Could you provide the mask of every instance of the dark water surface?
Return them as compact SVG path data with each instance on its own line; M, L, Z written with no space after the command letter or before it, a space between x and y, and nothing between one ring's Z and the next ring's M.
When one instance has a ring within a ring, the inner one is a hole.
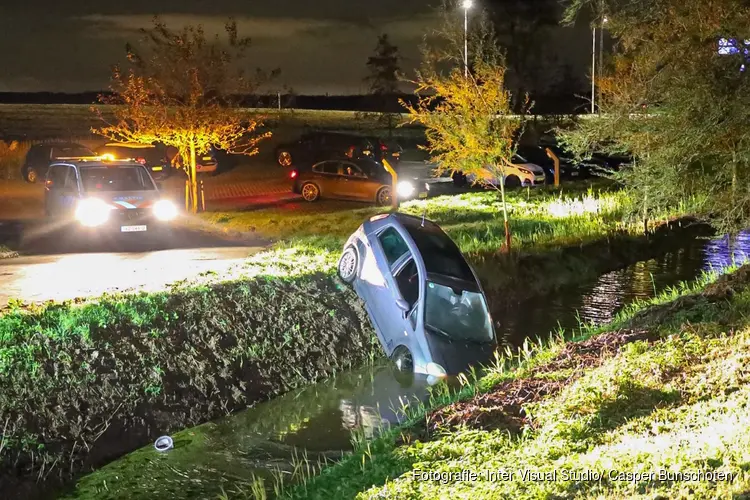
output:
M427 399L429 383L421 376L410 382L398 381L389 366L376 366L359 369L285 395L224 419L175 434L175 449L161 454L150 447L137 451L83 479L78 485L84 490L101 492L106 481L108 491L116 490L119 498L160 498L162 494L174 498L213 497L224 489L228 492L257 475L272 483L274 475L289 478L294 467L304 467L304 456L311 463L341 456L342 451L351 450L352 434L372 437L382 428L399 422L403 417L402 404ZM527 337L545 336L561 327L567 329L576 328L582 323L602 324L609 321L625 306L637 300L649 298L668 287L698 277L705 271L718 270L746 260L750 254L750 233L743 233L732 239L694 240L678 251L605 274L593 281L565 288L549 296L538 297L514 304L493 304L495 321L499 322L498 334L516 346Z

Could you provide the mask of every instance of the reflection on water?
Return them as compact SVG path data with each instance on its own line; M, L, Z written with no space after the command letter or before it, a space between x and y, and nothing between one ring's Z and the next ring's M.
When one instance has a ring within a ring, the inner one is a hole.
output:
M175 435L176 449L161 456L151 448L145 448L107 467L119 479L107 478L108 483L121 481L115 485L137 498L141 491L153 494L170 484L169 493L172 498L189 498L198 484L205 495L219 494L221 486L249 480L254 474L270 477L270 471L277 469L290 471L295 453L305 453L312 462L340 457L342 450L350 450L353 430L372 438L380 429L403 420L403 404L427 398L429 384L420 376L411 382L397 381L389 366L376 366L353 371L278 398L241 413ZM545 335L558 328L576 328L581 323L603 323L609 321L624 306L638 299L647 299L667 287L697 277L704 271L716 270L744 261L750 254L750 233L742 233L736 238L694 242L676 252L605 274L591 282L565 288L549 296L530 299L520 303L507 304L494 300L493 315L500 324L498 332L514 345L522 342L524 338ZM190 479L190 485L177 485L183 476ZM135 473L137 481L125 481ZM149 463L145 470L139 457Z
M577 328L582 324L603 324L609 322L624 306L637 300L650 298L667 287L699 276L704 270L717 269L731 265L732 261L727 244L714 241L696 240L689 245L659 258L640 262L623 269L604 274L591 282L565 287L550 295L528 299L519 303L504 303L497 300L493 305L493 316L499 324L498 335L511 345L519 345L528 337L546 336L551 332L560 328L568 330ZM734 248L750 250L750 237L742 247L737 241Z

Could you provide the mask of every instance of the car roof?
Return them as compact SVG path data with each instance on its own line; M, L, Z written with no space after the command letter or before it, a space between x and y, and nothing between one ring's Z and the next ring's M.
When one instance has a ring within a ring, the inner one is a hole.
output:
M134 166L143 167L141 164L133 161L121 161L107 162L96 159L94 160L83 160L61 161L54 162L49 166L60 166L83 167L104 167L108 168L127 167L132 167Z
M157 147L151 144L129 143L125 143L111 142L113 143L108 143L103 146L106 147L120 147L138 149L152 149Z
M60 148L63 147L67 148L76 147L78 148L91 149L81 144L70 142L47 142L45 143L39 143L31 145L35 148L48 147L56 147Z

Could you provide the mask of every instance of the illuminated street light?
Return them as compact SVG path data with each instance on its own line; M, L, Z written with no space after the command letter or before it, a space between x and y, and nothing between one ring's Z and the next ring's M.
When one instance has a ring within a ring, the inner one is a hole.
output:
M464 11L464 30L465 34L464 41L464 71L465 77L468 77L468 12L473 4L473 0L464 0L462 4Z

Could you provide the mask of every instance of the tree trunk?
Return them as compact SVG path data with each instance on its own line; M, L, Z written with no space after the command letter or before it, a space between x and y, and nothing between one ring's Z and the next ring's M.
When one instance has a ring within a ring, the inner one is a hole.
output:
M737 206L737 192L738 178L737 157L736 150L733 150L732 155L732 177L731 184L732 202L732 206L735 207Z
M190 176L189 174L191 197L191 210L194 214L198 212L198 187L197 178L196 155L195 143L191 140L190 147Z

